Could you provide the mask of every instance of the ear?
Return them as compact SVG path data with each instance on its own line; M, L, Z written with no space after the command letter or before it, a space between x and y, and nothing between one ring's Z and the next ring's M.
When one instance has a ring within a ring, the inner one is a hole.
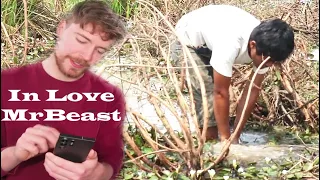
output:
M57 35L59 38L65 29L66 27L66 22L67 21L63 20L59 22L57 29Z
M254 41L250 41L249 44L250 49L255 49L256 47L256 42Z

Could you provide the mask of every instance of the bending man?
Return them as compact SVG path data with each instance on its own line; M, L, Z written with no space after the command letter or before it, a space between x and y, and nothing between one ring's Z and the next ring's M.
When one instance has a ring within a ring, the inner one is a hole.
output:
M246 122L250 114L259 95L259 88L269 67L276 63L280 63L287 59L294 49L294 34L292 28L285 22L279 19L268 20L261 22L251 14L239 8L227 5L209 5L193 11L183 16L178 22L176 26L176 32L180 38L187 46L193 58L198 66L206 66L198 68L204 81L208 101L209 115L209 121L206 139L217 139L219 133L221 142L230 137L229 116L229 110L230 106L229 97L229 88L233 72L232 73L233 64L253 64L253 74L257 68L269 55L271 57L264 66L259 71L254 81L254 86L252 90L247 108L245 109L244 120ZM192 69L189 69L199 124L202 130L204 121L201 93L199 81ZM172 58L181 65L183 64L182 50L180 42L176 41L172 46ZM234 128L239 122L248 90L249 82L245 85L245 90L237 107ZM236 134L234 143L238 143L243 126L242 125L240 133Z

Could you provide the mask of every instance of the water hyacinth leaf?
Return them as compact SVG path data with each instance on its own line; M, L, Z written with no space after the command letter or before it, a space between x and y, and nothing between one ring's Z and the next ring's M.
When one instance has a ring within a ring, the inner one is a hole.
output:
M147 179L151 180L159 180L159 179L156 175L153 175Z
M243 176L245 178L252 178L256 177L250 174L251 173L244 172L240 174L242 175L240 176Z
M292 162L289 162L287 159L287 162L283 162L280 166L285 167L293 165L292 164Z
M291 170L289 171L292 173L300 172L301 171L301 167L297 167Z
M190 180L190 178L184 175L180 174L179 174L177 179L182 180Z
M285 176L287 179L292 179L290 178L294 179L295 177L295 175L293 174L289 174Z
M151 177L155 175L155 173L149 173L148 172L147 177Z
M297 172L296 174L295 172L295 176L298 180L299 179L303 178L304 175L303 172Z
M311 171L309 170L313 169L313 163L309 162L307 163L303 166L303 170L306 171Z
M277 70L275 71L277 79L279 82L281 80L281 76L279 70Z
M128 150L128 151L130 155L134 155L135 153L133 150L129 149Z
M211 150L212 145L209 143L208 143L204 145L203 150L204 151L206 152Z
M134 175L133 173L127 173L124 175L124 179L128 180L126 179L131 179L135 176Z
M313 165L318 165L319 163L319 157L317 157L313 163Z
M259 174L256 176L260 179L266 179L267 175Z
M217 176L219 177L215 177L214 180L225 180L223 176ZM229 178L229 180L230 180L230 179Z
M161 172L167 176L171 176L172 173L170 171L166 170L165 170Z
M139 146L140 147L144 145L144 141L142 137L139 135L137 133L134 137L134 140L138 147Z
M266 172L270 171L271 168L269 167L263 167L262 170Z
M223 168L222 171L231 172L231 169L227 168Z
M247 172L252 171L256 171L256 167L251 166L251 167L246 168L246 171L249 171Z
M276 171L272 171L268 172L269 176L270 178L270 176L273 177L277 177L278 176L278 172Z
M153 152L153 149L149 147L143 147L142 150L143 153L149 153Z

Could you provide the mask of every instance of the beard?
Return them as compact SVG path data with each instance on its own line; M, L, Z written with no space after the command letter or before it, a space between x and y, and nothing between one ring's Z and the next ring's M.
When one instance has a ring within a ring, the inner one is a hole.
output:
M54 54L56 63L58 68L61 73L67 77L72 78L79 78L88 70L90 66L89 65L85 60L67 55L65 58L59 58L55 52ZM68 65L66 64L69 64L68 60L71 60L80 65L84 67L85 68L79 69L72 67L68 69Z

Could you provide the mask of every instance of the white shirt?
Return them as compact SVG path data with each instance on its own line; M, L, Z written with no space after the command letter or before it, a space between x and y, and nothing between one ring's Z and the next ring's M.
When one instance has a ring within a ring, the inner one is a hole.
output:
M236 7L227 5L208 5L193 11L183 16L178 22L176 26L176 32L182 41L187 45L195 47L200 47L205 44L212 51L212 55L210 61L210 65L219 73L230 78L232 75L232 68L233 64L249 64L253 60L249 57L247 48L250 35L253 29L260 24L260 21L252 15L245 11ZM263 74L267 72L269 68L259 69L259 74ZM253 67L254 72L257 67Z

